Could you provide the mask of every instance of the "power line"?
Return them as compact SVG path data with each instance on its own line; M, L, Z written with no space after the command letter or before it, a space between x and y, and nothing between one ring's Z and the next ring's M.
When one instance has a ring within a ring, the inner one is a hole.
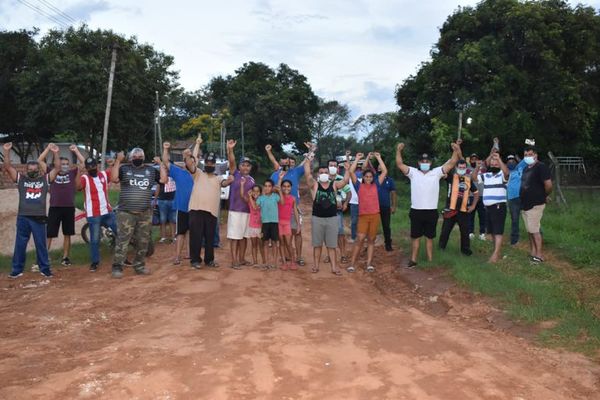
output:
M58 18L54 17L53 15L49 14L32 4L25 0L17 0L18 2L22 4L41 15L56 23L62 27L63 28L68 28L68 25L63 21Z
M65 12L56 7L51 3L49 1L43 0L37 0L39 4L40 3L46 5L46 7L55 12L71 23L75 25L78 21Z

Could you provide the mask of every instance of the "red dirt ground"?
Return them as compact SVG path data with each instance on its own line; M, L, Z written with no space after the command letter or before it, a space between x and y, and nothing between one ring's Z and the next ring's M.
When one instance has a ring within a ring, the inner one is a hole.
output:
M415 288L412 275L423 272L392 272L401 254L377 251L377 272L371 276L361 272L340 277L333 276L325 264L317 275L310 273L310 264L298 271L266 271L250 268L237 272L226 267L228 248L217 250L218 270L192 270L187 266L171 266L172 247L159 244L156 255L147 262L154 274L140 278L127 269L124 280L110 279L108 259L97 273L91 275L86 268L57 269L51 282L30 273L16 282L1 276L0 369L0 399L394 399L600 399L600 367L581 355L540 348L492 323L502 314L475 296L468 299L450 284L436 278L436 273ZM310 244L308 223L304 228L305 244ZM304 255L308 261L312 250L305 248Z

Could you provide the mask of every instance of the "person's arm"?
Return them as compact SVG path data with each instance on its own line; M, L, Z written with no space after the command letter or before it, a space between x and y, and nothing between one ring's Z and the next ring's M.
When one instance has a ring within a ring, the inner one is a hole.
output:
M499 146L499 140L496 136L493 140L493 145L491 149L490 148L490 153L486 159L485 162L488 167L489 165L493 155L497 152L498 152Z
M221 182L221 187L227 187L231 185L233 183L234 179L233 175L231 173L228 177Z
M365 158L366 163L366 167L368 171L369 170L374 174L372 175L376 175L377 171L371 162L371 158L376 154L373 152L369 152L366 159Z
M124 153L121 150L116 156L115 161L110 171L111 178L111 182L116 183L118 183L120 178L119 173L119 169L120 171L121 164L125 157Z
M229 166L229 170L232 175L234 171L235 171L237 167L235 158L234 149L236 145L237 141L229 139L231 140L227 140L227 154Z
M296 207L296 200L293 196L293 205L294 217L296 221L296 230L298 234L301 230L300 216L299 215L298 207Z
M364 157L363 153L357 153L355 157L355 159L349 169L348 173L353 185L355 185L358 179L357 180L356 172L355 174L359 161Z
M55 145L53 143L49 143L43 151L39 156L37 160L39 167L41 173L44 174L47 172L47 162L46 164L47 157L51 150L51 146Z
M69 150L75 155L78 161L78 163L77 167L80 169L84 168L85 164L85 159L84 157L79 150L79 148L74 144L73 144L69 146Z
M4 168L13 182L17 182L18 177L18 173L16 169L12 166L10 155L10 152L12 148L12 142L6 142L8 143L4 143L3 147L4 151Z
M346 196L342 204L342 212L344 212L347 210L350 200L352 196L352 192L350 191L349 190L346 194Z
M380 153L376 152L375 151L374 155L378 162L381 169L381 173L379 175L379 184L383 184L387 176L388 172L387 168L382 158L381 157Z
M315 181L312 175L311 167L312 163L312 159L309 158L311 157L306 157L303 163L304 165L305 176L307 184L309 188L313 189L316 182Z
M473 194L473 200L471 206L467 209L467 213L472 213L477 207L478 202L480 197L479 191L475 191Z
M396 152L396 164L398 168L404 175L408 175L410 171L409 167L403 162L402 151L405 147L404 143L400 143L397 145Z
M203 142L203 140L201 136L201 133L199 133L194 146L192 153L193 156L196 160L196 165L198 162L199 158L201 155L201 151L200 147Z
M553 184L551 178L551 173L548 167L544 164L543 165L542 178L546 195L546 197L550 195L553 189Z
M272 152L272 145L268 144L265 147L266 152L269 159L273 165L274 170L276 171L280 169L280 165L274 156Z
M472 180L475 182L479 182L479 175L481 170L482 162L481 160L478 160L475 168L472 172L471 175Z
M58 174L61 168L61 161L59 155L60 150L58 146L54 144L53 144L50 150L53 154L53 169L49 172L48 176L49 182L53 182Z
M500 168L503 173L504 179L504 181L508 181L510 173L510 171L507 166L502 160L501 155L497 152L496 152L492 155L492 159L496 159L498 161Z
M442 171L444 174L448 174L456 165L459 160L460 160L462 156L462 152L460 146L461 140L459 139L456 143L452 143L451 145L453 152L451 157L442 167Z
M163 142L163 151L162 158L163 164L166 170L167 174L167 176L170 169L170 142ZM161 180L163 179L162 172L162 168L161 171Z
M164 163L161 163L160 168L160 179L159 183L163 184L163 185L168 183L169 176L169 171Z
M397 205L397 194L395 188L394 190L390 191L391 201L391 212L393 215L396 211Z

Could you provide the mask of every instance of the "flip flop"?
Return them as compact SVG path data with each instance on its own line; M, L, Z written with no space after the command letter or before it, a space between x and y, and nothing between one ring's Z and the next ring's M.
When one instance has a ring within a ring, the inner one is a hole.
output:
M312 267L314 268L311 269L312 273L317 273L319 272L319 268Z
M280 267L281 270L283 271L287 271L288 269L288 264L282 264Z
M334 270L336 271L331 271L331 273L337 276L342 276L342 272L339 270Z
M178 257L173 260L173 265L180 265L181 263L181 261Z
M294 271L298 270L298 267L296 263L291 262L289 265L290 269L290 270Z

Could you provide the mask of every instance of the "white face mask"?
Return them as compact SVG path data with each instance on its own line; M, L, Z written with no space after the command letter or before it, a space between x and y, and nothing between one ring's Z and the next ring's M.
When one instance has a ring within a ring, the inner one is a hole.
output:
M329 174L332 175L336 175L337 173L337 169L338 168L332 166L328 167L329 170Z
M327 174L319 174L319 182L324 183L328 182L329 180L329 175Z

